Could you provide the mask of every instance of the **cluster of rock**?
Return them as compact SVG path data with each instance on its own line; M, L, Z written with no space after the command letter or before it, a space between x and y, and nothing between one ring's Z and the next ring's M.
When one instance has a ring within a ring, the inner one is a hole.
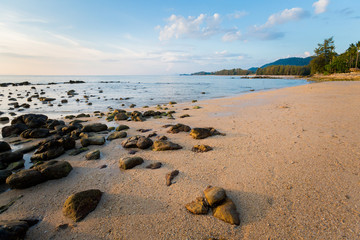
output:
M186 209L190 212L197 215L203 214L207 214L210 208L212 209L213 216L228 223L236 225L240 225L240 221L239 214L237 211L236 206L230 198L226 194L225 189L218 187L214 187L208 186L204 191L205 198L203 197L199 197L195 200L185 205Z

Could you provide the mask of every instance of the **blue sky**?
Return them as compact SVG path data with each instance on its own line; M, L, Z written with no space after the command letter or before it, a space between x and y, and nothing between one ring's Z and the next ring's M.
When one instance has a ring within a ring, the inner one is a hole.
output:
M274 1L262 0L245 1L207 0L196 1L180 0L163 1L67 0L0 0L0 74L41 75L102 75L173 74L236 68L245 69L262 65L280 58L296 56L301 57L312 55L317 44L326 38L334 36L336 51L340 53L346 50L349 44L360 40L360 0L278 0Z

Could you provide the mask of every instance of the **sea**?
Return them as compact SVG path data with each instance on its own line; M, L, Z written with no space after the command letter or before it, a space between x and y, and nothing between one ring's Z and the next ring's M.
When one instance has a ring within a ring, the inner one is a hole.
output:
M0 84L7 83L19 83L27 81L31 85L0 87L0 111L4 113L0 116L7 116L11 113L16 115L28 113L40 113L48 115L50 117L59 117L70 114L85 113L91 113L95 111L105 111L110 108L117 109L129 108L133 103L136 107L155 106L159 104L166 104L172 101L179 103L195 100L202 100L234 96L248 93L308 84L308 81L301 79L275 79L271 78L267 79L245 79L240 76L197 76L191 75L149 76L140 75L134 76L112 76L108 75L100 76L81 76L77 75L71 76L8 76L2 75L0 78ZM27 98L37 94L41 97L54 98L52 102L41 101L36 98L32 98L30 103ZM31 106L28 108L18 107L14 109L14 101L21 105L25 103ZM70 96L66 93L73 89L77 95ZM85 83L69 84L69 81L81 81ZM65 98L68 103L61 103Z

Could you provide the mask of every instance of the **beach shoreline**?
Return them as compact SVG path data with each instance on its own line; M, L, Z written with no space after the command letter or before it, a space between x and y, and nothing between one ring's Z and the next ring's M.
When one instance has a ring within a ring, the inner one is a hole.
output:
M143 122L129 121L117 121L107 122L104 118L80 118L88 123L101 122L112 128L124 123L129 126L128 137L156 132L160 136L166 135L169 140L182 146L181 150L160 152L138 149L135 155L143 158L146 163L129 170L119 170L119 158L131 156L120 144L124 139L109 140L103 146L89 146L90 151L98 148L101 152L100 160L88 161L84 158L85 153L75 156L69 156L68 151L55 160L67 160L74 168L67 177L57 180L51 180L23 190L11 190L0 194L0 205L4 205L21 194L22 198L18 200L5 212L0 215L0 221L34 217L42 221L28 230L26 239L245 239L290 239L337 238L355 239L360 237L359 181L360 135L356 122L360 119L360 88L360 82L325 82L265 91L254 92L238 96L175 104L168 104L166 111L174 111L172 120L167 117L157 119L151 118ZM241 222L240 226L231 225L213 217L211 213L197 216L190 213L184 208L186 204L203 195L203 190L209 185L223 187L238 209ZM75 223L62 215L62 207L67 197L73 193L98 187L104 194L96 209L80 222ZM187 132L172 134L162 125L182 123L191 127L212 127L225 134L200 140L191 138ZM198 144L204 144L214 147L212 151L201 153L191 152L192 147ZM170 187L165 185L165 175L174 170L180 170ZM154 170L146 169L147 164L161 161L163 167ZM130 111L157 110L156 107L124 109ZM60 224L69 224L67 229L57 229ZM139 133L137 129L152 129L146 133ZM189 117L179 118L186 113ZM108 167L100 169L103 164ZM78 140L76 146L81 147Z

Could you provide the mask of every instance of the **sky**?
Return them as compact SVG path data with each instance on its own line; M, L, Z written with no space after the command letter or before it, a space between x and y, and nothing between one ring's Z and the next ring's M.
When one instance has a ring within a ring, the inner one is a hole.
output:
M0 0L0 75L164 75L237 68L247 69L251 67L257 67L281 58L311 56L318 43L333 35L337 53L343 53L350 44L360 40L360 0L354 0L235 0L101 0Z

